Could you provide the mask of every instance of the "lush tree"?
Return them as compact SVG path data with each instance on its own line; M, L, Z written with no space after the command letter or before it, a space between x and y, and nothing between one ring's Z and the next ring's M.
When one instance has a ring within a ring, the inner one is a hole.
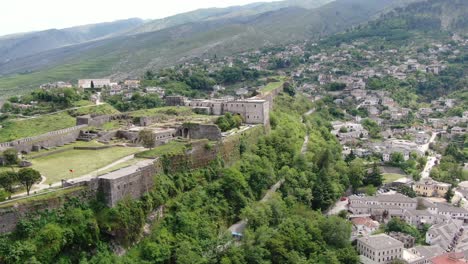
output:
M372 186L378 187L382 185L383 181L383 176L379 167L377 163L373 163L371 170L367 174L366 178L364 180L364 184L368 185L369 184L374 185Z
M339 217L335 216L330 216L320 223L320 228L322 232L322 235L326 243L336 248L342 248L346 246L349 242L349 238L351 234L351 224L345 220Z
M400 232L408 234L416 238L417 240L420 236L419 230L413 226L407 223L399 218L392 218L385 226L385 231L388 232Z
M31 187L36 183L40 182L41 178L41 174L37 171L31 168L23 168L18 171L18 179L21 184L26 188L27 194L28 195L29 195Z
M0 186L6 190L10 195L13 193L13 188L18 182L18 175L16 172L12 171L2 171L4 172L0 172Z
M154 134L151 130L147 129L144 129L140 131L138 135L139 139L144 147L146 148L150 148L150 149L154 147L156 143L155 135Z
M349 180L353 189L353 190L357 190L358 188L362 186L364 178L365 178L366 174L366 168L362 159L358 158L355 159L349 163Z
M285 92L290 96L295 96L296 92L295 87L291 84L289 83L285 83L284 88L284 92Z
M450 203L454 195L454 193L453 188L449 188L444 197L446 200L446 201Z
M398 192L409 197L414 198L417 196L416 192L410 187L405 185L401 185L403 186L398 187L397 192Z
M404 162L404 157L402 153L398 152L395 152L391 154L390 159L391 163L395 165L396 166L397 166Z
M241 116L236 114L227 113L223 116L219 117L215 123L216 123L221 130L222 131L224 132L230 130L234 128L239 128L242 124L243 120Z
M340 91L345 89L346 88L346 84L344 83L333 82L329 84L326 87L327 90L332 91Z
M145 79L143 80L153 80L155 78L155 74L150 70L147 70L144 74L143 78Z
M18 152L16 149L12 148L5 150L2 155L4 160L6 164L6 165L13 166L17 164L19 160L18 157Z
M381 132L381 128L374 120L368 119L364 119L362 122L363 127L367 130L368 130L369 134L372 138L379 138L381 137L380 132Z

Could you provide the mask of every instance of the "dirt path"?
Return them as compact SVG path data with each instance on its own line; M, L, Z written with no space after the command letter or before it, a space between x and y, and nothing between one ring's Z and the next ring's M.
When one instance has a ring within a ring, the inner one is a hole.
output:
M264 196L260 201L260 203L264 203L270 200L275 192L279 189L284 182L284 179L283 179L279 181L268 190ZM247 220L242 220L234 224L228 229L231 233L235 233L242 234L244 231L247 225Z
M307 135L304 138L304 142L301 149L301 154L305 154L305 153L307 150L307 146L309 142L309 134L305 134ZM315 112L315 109L312 109L310 110L304 114L307 116L310 115ZM304 120L303 116L302 118L301 116L301 121L305 126Z

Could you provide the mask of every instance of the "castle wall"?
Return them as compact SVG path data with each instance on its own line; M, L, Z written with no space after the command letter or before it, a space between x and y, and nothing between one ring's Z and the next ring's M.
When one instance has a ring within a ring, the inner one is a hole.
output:
M48 210L52 210L61 207L69 199L73 197L78 197L78 198L87 200L95 196L95 192L91 191L85 187L81 188L74 186L68 188L72 191L66 193L66 195L59 196L42 200L37 200L32 202L26 203L18 203L14 205L16 206L1 208L0 211L0 234L11 232L16 228L16 226L20 219L26 216L32 212L39 212ZM38 194L37 197L48 194Z
M224 111L232 113L241 115L245 122L249 124L265 124L265 125L269 123L269 102L264 100L241 100L235 101L228 102L224 104Z
M185 124L178 128L176 135L177 136L185 138L196 139L206 139L216 141L220 140L222 136L221 131L218 126L209 124L193 124L189 123L191 124Z
M102 176L78 182L64 182L62 186L68 189L76 188L76 190L50 199L21 203L0 210L0 233L12 232L20 219L26 216L26 214L55 209L63 206L64 202L71 197L78 197L84 201L94 199L98 195L103 197L106 204L110 207L116 206L118 202L127 197L134 199L138 199L147 192L154 188L154 177L163 171L163 167L161 159L155 160L145 160L135 165L120 169ZM235 163L241 157L240 148L242 142L248 148L256 142L259 136L264 134L265 130L264 126L255 126L245 131L223 139L214 144L206 139L192 142L192 147L184 154L167 157L167 166L171 172L200 168L208 165L218 157L222 158L228 165ZM62 188L60 191L67 190Z
M76 124L77 126L82 125L86 125L95 127L99 127L106 123L111 121L111 116L107 115L94 116L88 115L84 115L86 116L81 116L76 118Z
M46 147L47 148L59 146L73 142L77 139L80 133L81 129L87 127L87 125L81 125L77 126L55 131L53 131L42 135L20 139L12 142L0 143L0 151L3 151L9 148L14 148L21 152L25 152L28 153L32 151L34 146Z
M141 167L138 165L131 166L112 173L110 173L99 178L99 191L103 194L106 204L110 207L114 207L118 202L126 197L129 197L133 199L138 199L145 193L152 189L154 185L153 177L158 171L153 161L148 161L145 166Z

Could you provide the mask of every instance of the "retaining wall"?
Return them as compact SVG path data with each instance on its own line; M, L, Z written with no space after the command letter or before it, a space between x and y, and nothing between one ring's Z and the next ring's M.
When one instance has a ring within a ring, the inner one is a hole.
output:
M50 132L37 136L25 138L9 142L0 143L0 151L3 151L9 148L14 148L21 152L29 153L33 150L33 146L37 146L49 148L52 147L61 146L75 141L79 135L81 130L87 127L87 125L80 125L72 127Z

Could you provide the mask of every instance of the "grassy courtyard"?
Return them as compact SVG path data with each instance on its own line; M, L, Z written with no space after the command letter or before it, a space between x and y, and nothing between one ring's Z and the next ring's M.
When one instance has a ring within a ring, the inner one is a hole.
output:
M75 126L76 122L75 118L71 116L64 112L55 114L39 116L40 117L21 120L14 120L2 122L1 125L3 126L0 130L0 142L6 142L22 138L40 135L49 132L66 128Z
M384 183L391 183L399 179L407 177L405 175L392 173L385 173L383 174L382 174L384 179Z
M47 179L45 183L48 184L58 182L62 179L67 179L79 177L85 175L108 165L122 158L141 151L141 148L115 147L101 150L70 150L65 152L53 154L52 155L30 160L33 164L33 168L41 172ZM70 169L74 169L74 173L70 173Z
M164 145L156 147L150 150L145 151L137 154L136 156L139 158L156 158L160 156L165 154L170 155L175 155L184 154L186 149L190 145L185 142L174 140Z
M278 77L274 78L278 80L278 81L269 83L264 87L261 90L262 93L268 93L283 85L284 83L284 78L280 77Z

